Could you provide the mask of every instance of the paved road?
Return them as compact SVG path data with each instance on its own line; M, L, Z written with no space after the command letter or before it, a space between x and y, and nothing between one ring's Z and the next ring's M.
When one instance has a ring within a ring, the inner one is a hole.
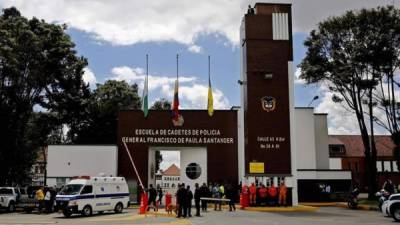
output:
M36 214L14 213L10 214L6 213L0 213L0 225L23 224L38 224L42 225L49 224L72 225L106 225L110 224L127 225L143 224L158 225L245 225L253 224L256 225L382 225L389 224L394 225L393 219L385 217L377 212L371 211L358 211L332 207L324 207L315 212L289 213L276 213L254 212L245 211L229 212L225 211L219 212L210 211L199 218L182 219L178 219L159 216L155 218L153 215L146 217L137 214L137 210L130 209L121 214L113 214L95 215L91 217L85 218L78 216L71 218L65 218L60 214L40 215Z

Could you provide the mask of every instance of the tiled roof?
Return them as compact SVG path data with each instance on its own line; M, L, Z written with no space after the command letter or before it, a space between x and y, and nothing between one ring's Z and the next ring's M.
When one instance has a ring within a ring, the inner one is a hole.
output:
M346 150L345 156L350 157L364 157L364 146L360 135L329 135L329 145L344 145ZM377 156L393 156L393 151L394 145L392 141L390 136L386 135L376 135L375 140L377 151Z
M174 164L172 164L169 168L162 172L162 175L167 176L180 176L180 171L179 167L178 167Z

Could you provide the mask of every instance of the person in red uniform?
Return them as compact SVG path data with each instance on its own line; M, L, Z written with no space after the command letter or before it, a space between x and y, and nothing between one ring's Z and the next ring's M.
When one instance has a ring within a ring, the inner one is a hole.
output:
M250 196L250 205L253 205L253 207L256 203L256 199L257 189L254 183L253 182L249 188Z
M282 206L286 206L286 200L287 192L287 188L284 182L285 181L282 181L279 187L279 205Z
M268 195L270 199L270 203L275 206L277 205L277 199L278 191L276 187L275 188L274 184L272 184L271 187L268 188Z
M267 189L264 184L263 184L259 190L260 204L261 205L265 204L267 199Z

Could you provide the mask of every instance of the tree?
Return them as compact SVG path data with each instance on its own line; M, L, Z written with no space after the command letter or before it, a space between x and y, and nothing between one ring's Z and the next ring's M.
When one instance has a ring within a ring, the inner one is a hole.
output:
M130 85L124 81L109 80L102 84L97 84L97 89L92 94L88 104L87 115L81 123L75 135L73 143L82 144L116 144L117 140L117 122L119 110L126 110L141 109L141 101L138 95L138 87L136 84Z
M160 98L162 99L156 101L151 108L153 110L170 110L171 108L171 102L163 98ZM160 151L156 151L155 154L156 171L159 171L160 167L160 163L163 161L163 157Z
M47 137L47 128L37 126L48 125L52 127L57 127L63 122L69 123L73 128L79 118L74 115L82 113L85 100L89 93L88 86L82 81L83 69L87 64L87 60L77 56L71 38L65 33L66 25L49 24L44 21L33 18L29 20L23 17L16 8L5 8L0 16L0 131L0 180L0 185L19 182L26 178L36 154L37 147L46 143L37 136ZM49 112L46 116L51 115L52 119L41 120L45 114L35 114L33 108ZM37 133L39 129L41 133Z
M356 12L350 11L342 16L330 18L320 23L317 30L311 31L310 35L304 43L307 48L307 53L301 64L301 77L309 83L323 83L334 93L332 98L334 102L340 103L355 114L359 127L364 146L366 179L368 183L369 198L373 198L377 187L377 181L376 160L377 154L374 137L374 124L378 121L375 115L378 106L377 95L377 88L385 82L384 78L387 65L394 60L388 60L388 52L394 51L399 46L391 46L387 39L393 38L394 33L400 34L398 30L394 30L393 19L398 20L398 11L391 7L381 7L368 10L364 9Z
M171 102L165 99L166 98L162 98L159 100L155 101L153 105L150 109L155 110L170 110L171 108Z

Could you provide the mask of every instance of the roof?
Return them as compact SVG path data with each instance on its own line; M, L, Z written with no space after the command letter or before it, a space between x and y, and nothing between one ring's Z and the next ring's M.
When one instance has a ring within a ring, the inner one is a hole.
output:
M345 156L350 157L364 157L364 146L360 135L329 135L329 145L344 145L346 150ZM377 151L377 156L393 156L393 149L395 146L392 141L390 135L376 135L375 140Z
M180 176L180 171L179 167L178 167L174 164L171 165L171 166L164 171L163 170L162 175L167 176Z

